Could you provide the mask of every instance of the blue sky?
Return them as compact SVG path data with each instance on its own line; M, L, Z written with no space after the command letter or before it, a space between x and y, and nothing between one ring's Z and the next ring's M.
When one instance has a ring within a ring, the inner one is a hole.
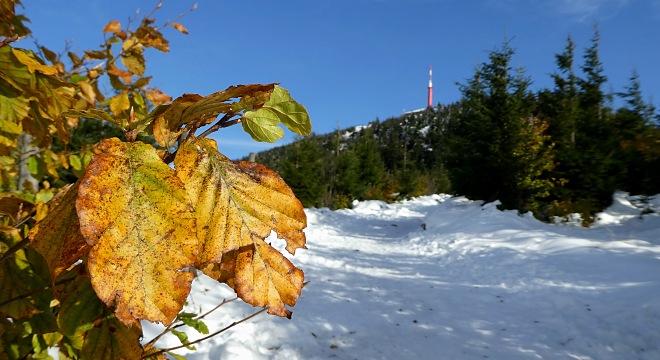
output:
M499 47L508 38L515 51L513 66L524 67L535 89L553 86L549 75L555 71L554 54L562 52L569 34L577 44L577 64L581 65L584 48L590 47L594 24L599 23L601 38L601 57L608 80L605 91L622 91L634 69L639 73L644 96L658 105L660 97L660 0L343 0L325 1L303 0L201 0L197 9L182 19L190 34L186 36L171 29L165 33L171 42L170 54L147 53L147 72L155 77L151 83L174 97L187 93L209 94L235 84L279 82L310 112L314 131L319 134L333 131L339 123L342 128L363 124L378 118L382 120L426 106L428 67L433 65L434 103L450 103L460 98L457 82L464 83L474 72L475 67L486 60L489 51ZM64 2L23 0L36 40L54 50L62 50L67 39L73 50L82 50L97 46L102 40L101 28L111 19L125 23L138 7L146 14L158 1L112 1L72 0ZM294 136L288 132L284 140L271 145L255 143L238 126L217 133L220 150L233 159L290 141ZM194 1L168 0L157 14L160 24L193 6Z

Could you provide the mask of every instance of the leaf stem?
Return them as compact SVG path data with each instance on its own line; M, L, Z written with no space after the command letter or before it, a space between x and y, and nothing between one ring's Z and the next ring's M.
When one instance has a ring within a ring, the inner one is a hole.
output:
M266 311L269 307L264 307L264 308L246 317L241 320L235 322L209 335L185 344L165 349L162 349L156 352L142 356L141 359L146 359L151 358L164 353L193 345L211 338L233 327L251 319L256 316Z

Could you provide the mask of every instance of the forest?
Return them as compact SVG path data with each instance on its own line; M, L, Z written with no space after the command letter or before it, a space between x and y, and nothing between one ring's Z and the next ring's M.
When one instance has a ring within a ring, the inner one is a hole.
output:
M507 42L489 53L488 60L478 66L473 76L459 86L462 96L458 102L424 109L381 121L377 119L363 126L337 130L333 133L298 138L295 142L257 154L256 160L280 173L306 207L329 207L334 209L350 207L353 200L375 199L389 201L436 193L449 193L490 202L499 200L502 208L534 213L537 218L547 220L579 212L587 226L594 214L609 205L614 191L621 190L640 195L652 195L660 192L660 117L652 103L643 97L640 76L632 68L628 84L619 92L605 92L607 76L599 55L600 34L596 26L591 42L580 57L576 53L576 45L569 35L564 50L554 55L556 67L551 76L555 86L535 91L530 90L532 81L522 69L511 67L516 52Z

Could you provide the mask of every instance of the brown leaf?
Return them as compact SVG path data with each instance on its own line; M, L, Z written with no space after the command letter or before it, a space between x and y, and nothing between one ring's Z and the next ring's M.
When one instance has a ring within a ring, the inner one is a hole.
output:
M51 271L53 280L64 270L89 253L90 248L80 232L80 225L75 206L80 182L78 181L67 189L64 194L53 199L49 204L50 210L44 219L40 220L30 232L29 236L32 246L43 256Z
M273 230L287 242L286 250L293 254L297 248L305 248L305 235L302 229L306 228L306 217L302 205L282 179L274 172L259 164L247 162L233 162L218 152L214 141L209 139L194 139L180 148L175 159L177 174L184 182L189 195L196 207L197 233L200 243L199 266L205 268L212 263L229 265L236 257L235 276L235 290L242 299L255 306L270 306L269 313L287 317L289 313L283 305L294 305L302 287L303 273L281 254L263 241ZM224 274L221 279L231 278L230 274ZM235 256L229 252L240 249ZM226 265L224 273L231 273Z
M184 94L176 99L170 104L168 109L157 117L153 124L153 129L155 140L163 147L168 148L172 146L176 143L177 139L182 132L181 128L185 123L183 113L193 104L203 98L199 95L195 94Z
M119 22L115 20L111 20L108 24L107 23L103 29L103 32L109 33L113 33L119 31L121 28L121 26Z
M198 243L196 238L194 212L183 184L171 168L162 162L156 150L150 145L139 142L124 143L113 137L99 143L82 179L76 204L81 227L81 232L91 246L88 267L93 286L100 299L109 306L116 305L116 315L121 322L130 326L134 318L170 324L182 307L189 292L193 274L185 269L196 263Z
M168 95L164 93L160 90L155 88L151 88L145 92L145 97L155 106L162 105L168 103L172 101L172 98Z
M189 34L188 30L181 24L179 23L175 23L171 24L172 27L184 34Z
M112 66L107 70L108 74L113 75L117 77L122 79L125 83L130 83L132 80L132 74L129 72Z
M3 196L0 200L0 214L4 214L9 216L13 221L17 222L23 219L28 216L34 211L35 207L33 203L23 199L13 196Z

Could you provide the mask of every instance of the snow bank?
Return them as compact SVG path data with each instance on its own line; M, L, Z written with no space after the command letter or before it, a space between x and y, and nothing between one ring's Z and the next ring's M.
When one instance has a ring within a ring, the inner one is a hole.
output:
M618 194L612 207L598 216L597 225L589 229L545 224L529 216L519 216L513 211L498 211L495 205L440 195L423 197L395 204L372 201L358 203L350 210L332 211L325 209L308 209L308 250L300 252L291 260L304 270L309 283L295 308L292 320L262 315L198 346L198 351L177 351L191 359L601 359L660 359L660 218L656 213L640 216L627 195ZM204 311L232 296L231 291L205 277L196 280L189 302L190 309ZM249 306L235 301L213 314L207 322L212 332L255 311ZM148 339L160 330L157 326L145 324ZM165 337L158 346L177 345L177 339ZM272 238L273 245L282 241Z

